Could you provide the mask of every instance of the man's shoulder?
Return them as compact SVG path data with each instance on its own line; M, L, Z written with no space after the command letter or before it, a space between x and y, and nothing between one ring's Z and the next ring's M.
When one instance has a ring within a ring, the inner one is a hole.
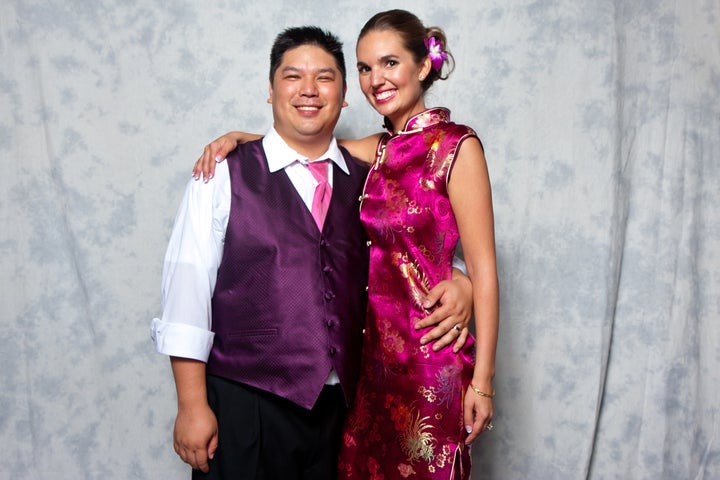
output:
M262 139L260 139L240 144L225 157L228 164L229 168L238 168L241 166L249 166L253 164L259 164L266 163L265 157L266 158L262 143Z
M340 145L338 147L344 158L351 175L358 173L366 174L369 169L368 165L357 158L351 155L347 149Z
M258 150L261 151L263 150L262 140L264 137L258 139L243 143L239 143L234 150L228 153L227 157L228 161L232 156L234 158L245 155L252 155L256 154Z

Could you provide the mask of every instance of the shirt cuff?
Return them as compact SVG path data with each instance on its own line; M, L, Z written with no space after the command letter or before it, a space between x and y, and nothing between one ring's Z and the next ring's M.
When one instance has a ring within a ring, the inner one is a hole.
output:
M157 318L153 318L151 326L151 336L154 342L157 352L166 355L197 360L207 362L208 357L213 344L214 334L213 332L190 325L164 321Z

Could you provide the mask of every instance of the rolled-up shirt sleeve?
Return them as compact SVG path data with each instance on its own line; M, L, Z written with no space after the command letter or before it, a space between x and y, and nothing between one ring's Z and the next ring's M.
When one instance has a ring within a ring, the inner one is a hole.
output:
M224 161L217 165L215 177L207 183L190 179L176 217L168 247L164 259L161 290L162 308L162 318L153 318L151 325L151 336L158 352L167 355L207 361L213 342L211 303L218 269L222 256L230 203L230 189L227 165Z

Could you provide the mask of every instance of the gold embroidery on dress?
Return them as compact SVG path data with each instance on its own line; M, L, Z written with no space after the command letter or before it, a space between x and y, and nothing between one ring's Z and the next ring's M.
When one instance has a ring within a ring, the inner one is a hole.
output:
M430 417L426 417L420 418L420 413L418 412L413 420L408 424L406 429L400 435L401 446L403 453L407 456L411 463L422 459L429 463L433 461L434 457L434 451L436 440L430 430L434 427L426 422Z
M423 244L420 244L418 247L419 250L426 259L432 262L434 262L435 258L435 256L431 250Z
M426 161L431 170L434 169L435 163L437 159L437 154L438 148L440 143L439 143L438 139L435 139L430 147L426 157Z
M382 346L386 353L402 353L405 349L405 342L399 331L393 328L393 324L389 319L384 319L381 324L382 336L383 339Z
M418 265L416 260L412 262L399 264L399 267L403 277L407 279L410 292L413 303L420 309L424 309L423 302L430 289L429 282L427 278ZM407 258L407 254L403 254L403 259Z
M420 179L419 184L423 189L427 191L432 190L436 190L436 186L435 181L431 178L424 178Z
M423 358L427 359L429 358L431 354L431 350L429 346L427 344L420 347L420 352L422 352L423 356Z
M435 463L439 468L443 468L449 460L450 454L450 449L449 445L445 444L442 449L442 452L438 454L435 458Z
M424 399L430 403L434 403L437 398L434 387L430 387L420 386L418 389L418 393L420 393Z
M409 214L422 214L425 209L425 208L417 206L417 201L413 200L408 203L407 212Z

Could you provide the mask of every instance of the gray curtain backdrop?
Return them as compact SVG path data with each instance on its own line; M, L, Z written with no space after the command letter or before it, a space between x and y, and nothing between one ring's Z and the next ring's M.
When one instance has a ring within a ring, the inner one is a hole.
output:
M429 92L427 104L449 106L456 121L474 126L484 142L494 191L501 300L495 429L475 444L473 479L720 479L720 65L720 3L716 0L477 0L457 1L418 0L393 4L416 12L426 23L444 26L458 66L452 76ZM162 258L185 183L205 143L232 128L264 132L271 122L267 77L269 48L276 33L288 26L316 24L337 32L346 44L349 104L336 131L339 137L361 136L380 130L380 118L366 105L356 81L354 48L357 32L370 15L391 6L382 1L215 1L3 0L0 4L0 159L0 477L10 479L184 479L190 473L171 448L176 396L167 358L155 353L149 335L149 320L158 313Z

